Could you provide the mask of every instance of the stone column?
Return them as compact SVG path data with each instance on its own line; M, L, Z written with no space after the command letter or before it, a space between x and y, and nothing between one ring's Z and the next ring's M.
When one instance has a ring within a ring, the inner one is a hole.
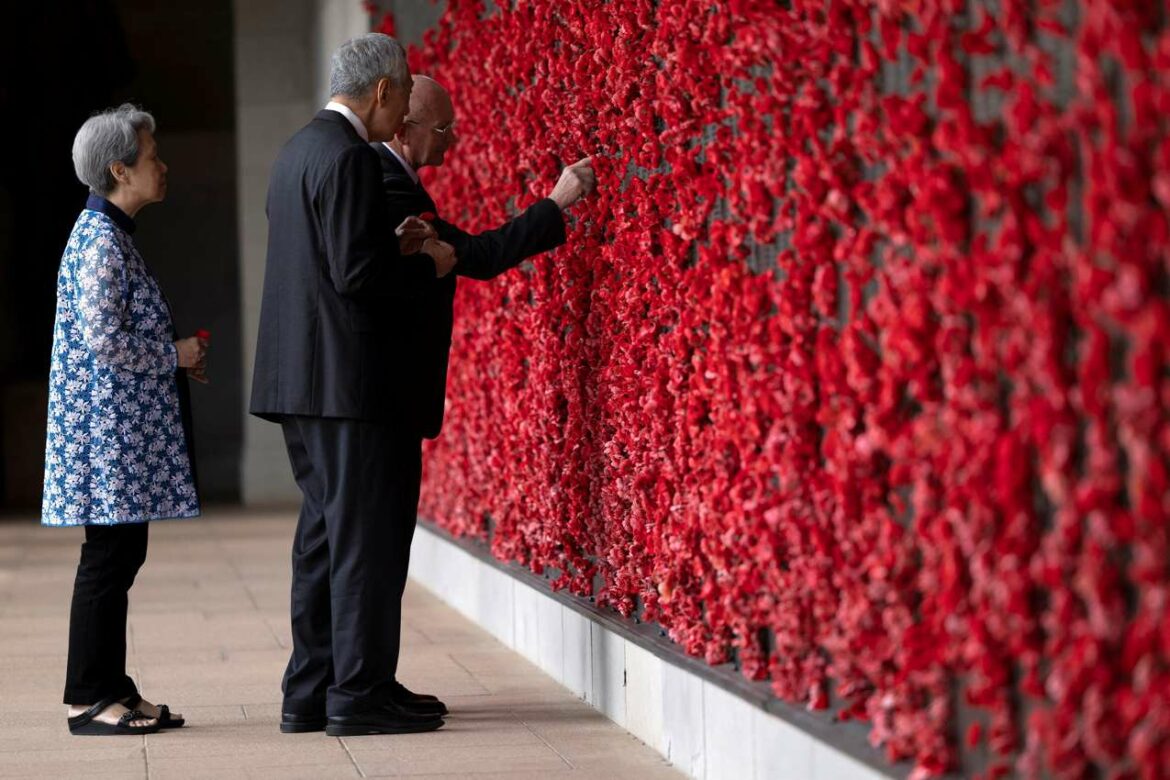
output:
M243 450L241 460L241 499L246 505L294 501L298 497L279 427L247 414L266 255L267 229L265 202L270 165L281 147L291 134L309 120L316 107L313 47L315 42L316 4L313 0L234 0L237 123L237 151L243 379Z

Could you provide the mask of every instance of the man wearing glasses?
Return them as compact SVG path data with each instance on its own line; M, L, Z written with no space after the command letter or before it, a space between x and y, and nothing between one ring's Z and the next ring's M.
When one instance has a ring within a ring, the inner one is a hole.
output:
M435 280L409 300L398 301L384 311L386 332L398 335L390 345L397 375L410 379L393 385L385 407L396 411L398 430L418 438L417 459L412 455L409 471L394 477L403 499L395 505L417 507L421 475L421 439L438 437L443 420L448 359L453 323L453 305L457 275L484 280L494 278L527 258L562 245L566 240L563 212L595 188L595 175L588 157L565 168L550 195L500 227L474 236L435 216L441 212L422 186L417 170L427 166L440 166L457 139L454 109L448 92L433 79L415 74L406 119L391 142L372 144L380 158L391 225L401 225L407 216L428 217L439 239L454 248L456 272ZM398 588L386 597L400 622L402 594L406 583L409 558L409 543L388 562ZM445 713L447 708L432 696L415 694L394 682L399 697L418 699L418 704ZM413 531L415 516L398 520Z

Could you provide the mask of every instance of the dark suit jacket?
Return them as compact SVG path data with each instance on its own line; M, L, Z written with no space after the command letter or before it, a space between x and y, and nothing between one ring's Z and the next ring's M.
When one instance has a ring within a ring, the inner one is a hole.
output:
M394 342L413 338L413 333L385 328L385 313L412 303L412 298L432 289L436 279L433 259L425 254L401 257L387 210L378 156L341 114L323 109L282 148L272 168L267 201L268 248L250 407L251 413L276 421L288 415L379 420L395 419L402 411L386 404L391 388L402 382L410 368L395 363Z
M410 366L409 381L396 389L396 402L411 410L422 437L433 438L440 434L444 413L446 380L453 321L453 305L457 275L484 280L494 278L531 256L559 246L565 242L564 218L554 202L546 198L529 207L524 213L496 229L472 235L440 218L433 223L440 238L454 246L458 260L454 273L427 284L423 294L392 311L392 331L411 334L411 339L396 343L400 364ZM414 183L398 159L381 143L373 145L381 160L383 182L388 203L390 225L397 226L408 216L440 211L420 183Z

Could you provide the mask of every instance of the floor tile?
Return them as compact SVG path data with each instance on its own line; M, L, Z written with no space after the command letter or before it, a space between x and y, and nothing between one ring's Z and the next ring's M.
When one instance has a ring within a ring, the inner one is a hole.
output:
M165 702L188 719L188 727L143 737L85 738L69 735L61 702L71 590L81 536L71 530L42 529L29 522L0 522L0 551L20 549L21 555L0 554L0 777L147 778L154 780L248 779L315 780L412 774L435 777L647 779L678 777L653 751L426 590L412 583L404 596L403 647L398 676L412 689L441 696L452 710L442 730L424 734L335 739L321 733L286 735L279 733L280 681L289 653L289 551L296 512L212 511L196 521L154 525L147 562L130 597L128 670L149 700ZM591 663L583 685L596 687ZM576 667L593 659L590 651Z

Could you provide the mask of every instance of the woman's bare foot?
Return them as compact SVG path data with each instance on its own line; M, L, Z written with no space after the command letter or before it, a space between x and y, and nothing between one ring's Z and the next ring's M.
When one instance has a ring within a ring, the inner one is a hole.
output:
M158 719L160 712L158 706L142 698L134 707L140 711L151 719ZM179 720L184 717L178 713L170 712L169 716L171 720Z
M129 709L120 703L114 703L94 716L93 720L99 722L116 726L123 714ZM145 718L132 720L128 725L132 727L147 727L155 724L158 713ZM75 717L87 711L92 705L85 704L81 705L69 705L68 717ZM144 715L147 715L145 708L140 706L138 709L142 710Z

